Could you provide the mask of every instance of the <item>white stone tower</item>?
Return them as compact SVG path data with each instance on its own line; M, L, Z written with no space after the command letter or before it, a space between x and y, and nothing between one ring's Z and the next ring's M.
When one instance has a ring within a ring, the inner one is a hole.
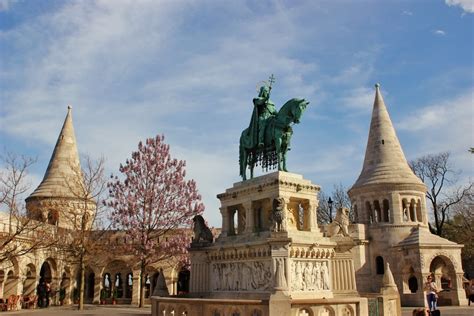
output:
M364 291L378 291L382 285L385 263L390 263L401 297L403 305L423 305L423 290L422 286L426 276L431 273L438 273L438 280L440 287L443 279L449 279L451 289L463 288L460 279L462 275L460 252L462 246L444 239L429 232L426 202L426 187L410 168L401 147L380 91L380 85L376 84L376 92L363 168L356 182L348 192L355 212L359 242L357 249L359 259L355 259L357 273L358 289ZM452 304L460 303L461 298L456 291L451 291L443 297Z
M26 207L28 212L28 216L38 220L45 221L53 225L64 228L77 229L82 225L82 218L86 213L86 218L90 218L96 207L95 202L87 198L85 192L79 157L72 119L72 107L68 105L68 111L43 180L40 184L30 196L26 198Z
M425 199L426 187L410 168L406 160L393 126L380 91L380 87L377 83L374 104L363 168L356 182L349 191L352 203L357 215L357 222L368 224L370 229L381 230L381 226L387 228L396 225L398 230L408 232L412 226L427 226L427 216Z

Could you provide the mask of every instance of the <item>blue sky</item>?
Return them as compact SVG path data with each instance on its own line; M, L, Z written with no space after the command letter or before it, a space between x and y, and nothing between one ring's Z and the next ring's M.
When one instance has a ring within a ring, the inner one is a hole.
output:
M39 158L30 175L33 188L38 185L46 168L69 104L73 105L73 116L79 152L95 157L106 156L108 172L117 173L119 164L127 159L139 140L163 133L174 157L187 160L188 175L196 180L206 206L205 216L212 225L220 226L219 203L215 196L238 181L238 142L241 131L248 126L258 83L273 73L276 78L271 98L278 107L292 97L303 97L312 102L295 128L288 160L289 171L299 173L330 192L335 184L352 185L361 171L374 95L374 83L380 82L385 101L408 160L427 154L450 150L455 168L462 169L461 182L474 176L473 158L466 150L474 145L473 74L473 0L422 1L46 1L0 0L0 141L2 149Z

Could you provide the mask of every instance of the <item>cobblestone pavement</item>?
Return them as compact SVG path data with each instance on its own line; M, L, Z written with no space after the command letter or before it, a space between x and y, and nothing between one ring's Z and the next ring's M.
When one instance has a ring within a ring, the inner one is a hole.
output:
M6 312L0 312L1 316L5 315L24 316L67 316L71 315L96 316L134 316L151 315L151 307L149 306L142 308L132 307L127 305L121 306L108 306L86 305L83 311L77 311L77 306L57 307L51 307L43 309L26 310Z
M457 306L443 306L439 307L442 316L463 316L467 315L471 316L474 315L474 305L470 305L472 306L465 306L461 307ZM402 310L402 316L412 316L412 312L415 307L403 307Z

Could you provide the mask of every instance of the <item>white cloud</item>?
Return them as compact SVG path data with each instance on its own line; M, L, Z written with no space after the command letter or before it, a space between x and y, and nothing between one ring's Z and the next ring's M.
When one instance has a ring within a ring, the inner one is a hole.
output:
M449 6L458 6L462 8L465 12L470 13L474 13L474 1L472 0L445 0L445 3Z
M0 130L17 138L36 142L36 146L43 148L49 158L66 113L66 104L73 104L73 117L79 151L95 157L103 155L107 157L107 169L115 173L119 164L125 161L140 140L163 133L177 158L187 160L189 176L195 178L206 203L206 213L211 218L219 218L218 201L215 196L238 179L238 136L250 119L255 83L271 73L276 73L278 89L274 89L273 100L279 105L293 96L307 96L317 93L318 85L303 79L306 73L317 71L317 65L294 59L288 50L299 43L293 13L278 9L271 15L254 15L242 4L228 4L227 12L241 13L248 23L228 21L223 26L229 30L195 28L186 18L195 3L142 1L138 7L134 1L65 2L59 10L36 18L21 26L1 33L1 40L9 41L26 55L19 60L12 57L7 69L2 69L0 75L5 83L22 83L12 87L5 96L0 121ZM269 34L267 30L279 30Z
M401 13L404 15L412 16L413 14L413 12L406 10Z
M438 103L423 107L407 116L400 122L395 124L397 129L412 138L416 137L418 139L416 147L410 146L410 157L415 158L427 154L431 154L444 151L450 151L452 154L452 160L456 168L464 170L466 176L471 175L472 177L473 163L472 154L468 153L468 149L474 145L474 111L472 106L473 102L473 91L472 89L452 99L441 101Z
M4 11L8 11L18 0L0 0L0 12Z
M442 30L438 29L439 30L435 30L434 29L433 34L440 36L445 36L446 34L446 32Z
M344 92L344 95L341 100L342 105L346 107L351 109L364 111L368 111L372 108L374 100L375 93L373 88L362 87L358 87L350 90L348 92Z

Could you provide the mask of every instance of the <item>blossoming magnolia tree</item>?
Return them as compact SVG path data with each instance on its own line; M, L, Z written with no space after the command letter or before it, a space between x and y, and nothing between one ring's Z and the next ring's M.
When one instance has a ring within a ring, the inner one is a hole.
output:
M183 232L183 228L189 228L195 215L202 214L204 208L194 180L185 180L185 161L170 158L169 145L164 143L164 136L159 135L154 138L147 139L144 145L141 141L138 145L138 150L132 153L131 159L127 159L125 165L121 165L119 170L123 177L112 176L112 181L108 183L110 198L107 204L113 208L111 219L116 229L123 229L131 242L127 245L136 256L140 269L140 293L139 306L143 307L145 280L145 270L148 265L174 257L185 259L186 248L189 244L189 236Z

